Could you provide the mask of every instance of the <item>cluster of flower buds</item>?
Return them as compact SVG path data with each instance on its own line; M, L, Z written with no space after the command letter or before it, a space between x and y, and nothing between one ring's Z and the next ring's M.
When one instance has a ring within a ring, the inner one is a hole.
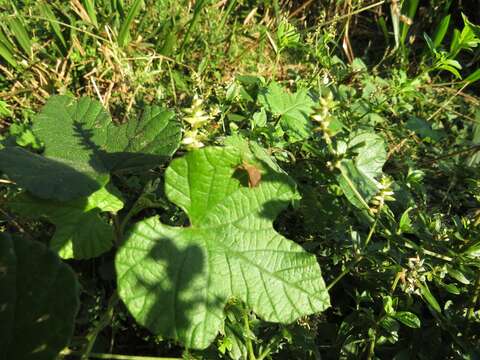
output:
M331 138L333 135L329 127L330 125L331 115L330 110L335 106L335 102L331 93L328 93L328 95L319 99L319 103L314 109L313 115L311 117L312 121L313 121L319 125L314 131L321 131L324 139L326 143L330 146L332 142Z
M200 148L204 147L204 143L202 141L205 137L203 134L199 133L197 129L193 129L195 130L189 130L185 131L182 143L189 150L191 150Z
M384 205L386 201L395 201L394 195L394 191L392 190L391 186L393 182L389 177L383 176L379 184L380 191L374 196L370 202L371 205L370 208L371 213L376 214L380 212Z
M402 289L408 294L415 294L420 295L420 290L418 285L426 280L426 275L427 271L424 265L424 260L419 258L418 254L416 257L408 259L408 268L403 270L400 277Z
M203 100L197 95L195 95L192 102L191 107L183 110L186 115L183 119L190 125L192 129L197 129L204 125L211 119L210 115L205 112L203 106Z
M186 114L182 119L189 124L190 128L189 130L185 131L184 137L182 143L188 150L196 149L200 148L204 146L205 135L204 135L198 130L212 119L212 116L205 111L203 105L203 99L195 95L190 108L187 108L182 111Z

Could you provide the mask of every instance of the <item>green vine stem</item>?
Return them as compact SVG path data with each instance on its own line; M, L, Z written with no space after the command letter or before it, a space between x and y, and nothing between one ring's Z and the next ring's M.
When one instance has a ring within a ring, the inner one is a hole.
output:
M368 351L367 359L370 360L374 358L375 352L376 338L376 334L374 334L371 339Z
M363 258L363 256L361 256L359 257L347 266L347 268L332 281L327 287L327 291L328 291L335 285L345 276L350 273L353 269Z
M476 280L475 284L474 291L472 298L470 307L468 313L468 319L471 320L473 319L475 312L475 308L477 303L480 296L480 273L479 273Z
M363 258L363 254L362 256L361 254L356 257L354 261L348 265L346 269L331 282L327 287L327 291L328 291L353 269ZM375 230L379 217L381 211L378 211L376 215L375 220L373 224L370 229L370 230L366 239L362 250L361 253L365 252L364 251L371 239Z
M92 356L91 351L100 332L106 327L110 324L114 314L114 310L119 300L116 290L110 297L107 309L95 327L87 336L88 342L86 347L81 357L82 360L86 360Z
M250 336L251 331L249 325L249 320L247 311L245 310L243 317L244 323L244 327L246 336L245 336L248 353L249 360L257 360L253 349L253 345Z

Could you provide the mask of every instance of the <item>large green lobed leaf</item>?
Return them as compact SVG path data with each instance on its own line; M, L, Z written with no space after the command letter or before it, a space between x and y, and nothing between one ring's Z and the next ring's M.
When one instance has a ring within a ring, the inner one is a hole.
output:
M109 176L100 156L99 144L105 143L111 119L109 115L98 101L94 101L86 97L76 100L68 96L52 96L33 121L33 132L45 145L44 156L63 163L67 165L97 181L101 187L108 182Z
M106 152L104 156L104 162L109 169L115 171L120 171L142 167L152 167L156 166L174 153L180 143L181 131L180 123L175 120L175 114L158 106L147 106L139 119L133 119L121 126L116 127L110 126L109 131L104 148Z
M9 345L13 337L11 330L14 326L15 316L16 282L16 263L17 261L11 238L5 234L0 234L0 319L0 359L6 359Z
M189 216L191 225L187 227L172 227L160 223L157 218L150 218L136 224L117 255L116 264L119 294L136 320L156 334L178 340L190 348L205 348L214 340L224 320L224 306L230 298L240 299L267 321L289 323L302 316L325 310L329 305L329 297L315 256L306 252L298 245L277 233L272 224L279 212L287 206L296 195L294 187L286 175L271 170L264 174L259 186L251 188L242 185L237 168L245 159L235 147L221 148L207 148L192 152L182 158L174 160L166 171L166 193L169 199L183 209Z
M10 176L13 180L39 198L65 201L88 195L108 184L110 172L157 166L174 153L179 144L181 133L179 122L175 121L173 113L156 106L146 108L140 119L133 119L121 126L116 126L106 111L99 102L86 97L76 100L68 96L52 96L34 120L33 132L45 146L43 157L19 148L7 148L0 150L0 169Z
M36 154L19 147L8 147L0 150L0 169L4 172L21 187L27 189L32 193L41 198L48 199L54 199L62 201L87 195L99 189L102 185L98 181L87 174L78 171L78 167L72 166L66 162Z
M75 275L68 265L61 262L57 256L40 243L16 237L12 239L7 234L0 234L0 243L0 359L29 360L48 360L55 359L58 354L68 343L73 332L75 318L79 305L78 295L79 291Z

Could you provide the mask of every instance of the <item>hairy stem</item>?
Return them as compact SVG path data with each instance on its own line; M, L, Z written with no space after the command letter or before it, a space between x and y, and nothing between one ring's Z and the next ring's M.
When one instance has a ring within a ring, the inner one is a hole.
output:
M245 336L248 353L249 360L257 360L253 349L253 345L250 336L251 331L249 325L249 321L248 314L245 310L245 312L243 316L245 333L247 335Z
M108 306L106 311L100 319L95 327L87 336L88 342L86 347L81 357L82 360L88 360L88 358L92 357L91 352L97 338L101 331L110 324L113 317L115 307L119 299L116 290L111 296L109 300Z

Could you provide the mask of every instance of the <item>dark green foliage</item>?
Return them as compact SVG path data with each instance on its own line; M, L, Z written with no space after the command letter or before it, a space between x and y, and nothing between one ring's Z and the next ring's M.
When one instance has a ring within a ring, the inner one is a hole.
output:
M7 234L1 234L0 239L2 274L0 280L2 299L0 334L2 359L16 359L49 360L55 357L68 343L74 328L74 322L79 304L79 289L74 272L43 245L20 237L11 237Z

